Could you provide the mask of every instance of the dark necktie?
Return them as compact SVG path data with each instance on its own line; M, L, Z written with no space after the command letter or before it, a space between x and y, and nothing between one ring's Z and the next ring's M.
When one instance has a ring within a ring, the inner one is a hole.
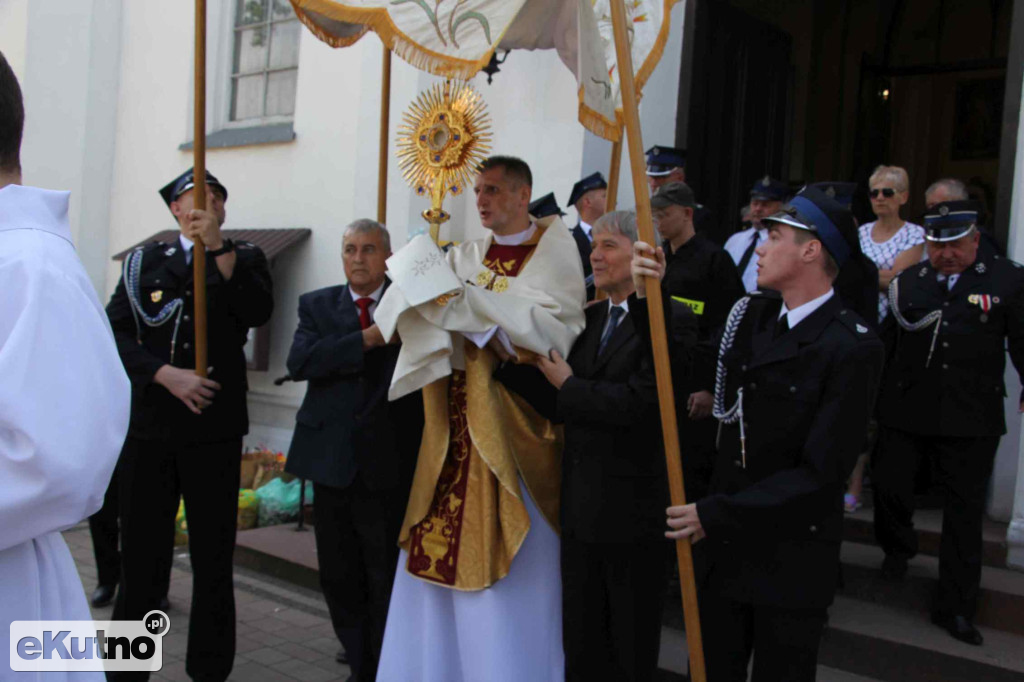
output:
M737 266L739 275L742 279L746 269L750 262L758 244L758 238L759 234L757 229L755 229L752 238L751 242L746 250L743 254Z
M618 306L611 306L609 313L609 318L608 323L599 342L598 354L599 358L603 353L609 341L618 325L619 321L625 313L624 309Z
M359 309L359 317L362 330L363 329L367 329L372 323L369 310L374 301L371 297L361 297L355 300L355 303Z
M783 315L778 320L775 329L774 338L778 338L785 333L790 330L790 326L788 322L788 313Z

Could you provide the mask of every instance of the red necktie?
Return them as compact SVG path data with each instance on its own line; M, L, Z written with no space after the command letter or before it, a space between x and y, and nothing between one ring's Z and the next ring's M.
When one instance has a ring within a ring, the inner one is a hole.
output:
M375 301L370 297L361 297L355 300L355 303L359 309L359 318L362 329L367 329L372 323L369 308Z

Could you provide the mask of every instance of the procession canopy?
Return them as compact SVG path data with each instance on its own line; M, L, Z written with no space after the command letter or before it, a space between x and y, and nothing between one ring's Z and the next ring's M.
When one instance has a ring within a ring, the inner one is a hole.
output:
M622 115L609 0L291 0L299 19L319 38L334 47L350 46L371 30L398 56L419 69L443 77L467 80L487 65L496 50L527 49L555 49L564 64L572 71L578 83L579 119L584 126L601 137L615 141L620 140ZM669 32L671 7L679 0L626 0L636 87L639 93L661 58Z

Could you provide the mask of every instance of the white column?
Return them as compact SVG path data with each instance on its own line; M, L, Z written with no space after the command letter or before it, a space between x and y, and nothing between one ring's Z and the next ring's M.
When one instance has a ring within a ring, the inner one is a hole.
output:
M1019 395L1009 394L1008 399L1008 414L1012 414L1018 426L1018 435L1015 442L1018 462L1013 510L1007 535L1008 553L1008 564L1012 567L1024 570L1024 443L1019 434L1020 417L1011 411L1009 407L1016 406ZM1017 188L1012 197L1008 251L1017 262L1024 262L1024 192L1020 188L1024 187L1024 131L1019 131L1018 135L1013 187Z
M22 149L23 176L25 184L72 192L69 220L77 252L101 299L105 297L112 176L115 150L120 59L122 3L118 0L45 0L27 5L27 35L21 84L27 112Z

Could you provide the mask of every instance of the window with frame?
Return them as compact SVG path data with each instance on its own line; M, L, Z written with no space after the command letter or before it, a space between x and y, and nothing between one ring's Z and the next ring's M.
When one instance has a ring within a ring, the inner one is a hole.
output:
M233 31L233 52L229 122L287 119L294 115L301 27L289 0L236 0Z

